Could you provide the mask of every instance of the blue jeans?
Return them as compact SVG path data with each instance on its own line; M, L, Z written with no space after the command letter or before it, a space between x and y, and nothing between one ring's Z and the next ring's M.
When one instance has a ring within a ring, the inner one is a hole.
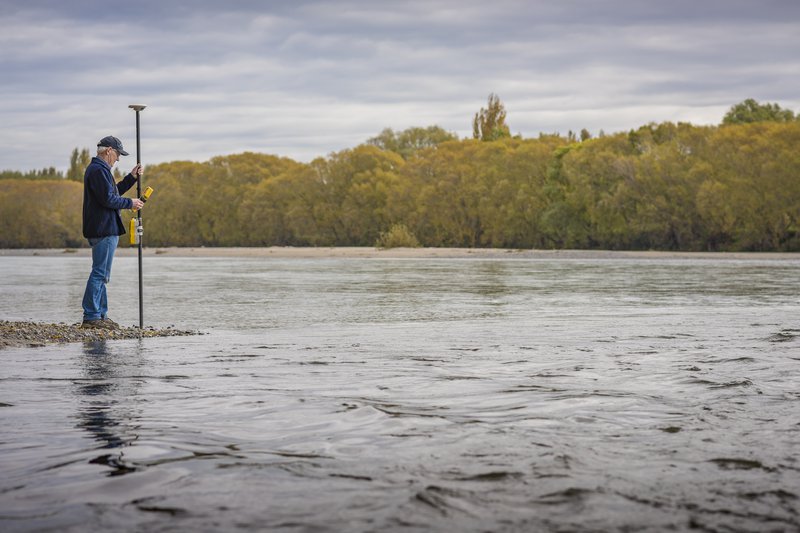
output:
M82 304L84 321L98 320L107 316L108 308L106 285L110 280L111 269L114 255L119 239L118 235L99 238L88 238L89 243L92 248L92 270L87 282Z

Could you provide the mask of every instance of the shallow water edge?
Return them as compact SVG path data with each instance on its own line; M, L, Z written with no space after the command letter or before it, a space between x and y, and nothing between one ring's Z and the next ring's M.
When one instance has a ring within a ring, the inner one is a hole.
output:
M386 249L370 247L274 247L143 247L143 255L166 255L174 257L263 257L286 258L399 258L420 259L424 258L529 259L693 259L724 260L800 260L800 253L766 252L688 252L654 251L566 250L540 250L473 248L396 248ZM65 249L0 249L0 256L58 256L63 254L90 255L89 248ZM124 257L138 255L138 248L119 247L116 254Z

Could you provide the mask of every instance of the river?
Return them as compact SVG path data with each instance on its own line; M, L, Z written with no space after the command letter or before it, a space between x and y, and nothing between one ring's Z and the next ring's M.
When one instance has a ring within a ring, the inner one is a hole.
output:
M623 531L797 531L800 527L800 260L733 259L407 259L150 257L145 264L145 324L201 330L203 335L0 350L0 530L7 531ZM77 322L89 259L64 257L0 257L0 319ZM109 287L110 317L127 326L138 323L136 258L117 257Z

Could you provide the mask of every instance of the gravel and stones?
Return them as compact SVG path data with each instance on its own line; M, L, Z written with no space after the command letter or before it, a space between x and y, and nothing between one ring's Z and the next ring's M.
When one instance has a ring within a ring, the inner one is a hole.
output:
M53 343L64 343L85 341L135 339L149 337L184 336L201 334L200 332L180 330L171 328L162 329L146 328L141 330L136 327L121 327L117 330L95 329L84 329L80 327L80 323L72 324L61 323L57 324L40 323L23 321L0 321L0 349L12 346L38 347Z

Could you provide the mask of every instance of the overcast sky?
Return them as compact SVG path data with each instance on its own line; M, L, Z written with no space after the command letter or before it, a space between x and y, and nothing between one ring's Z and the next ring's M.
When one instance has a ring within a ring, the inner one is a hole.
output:
M132 2L0 0L0 169L66 168L73 147L93 149L101 136L118 135L133 156L120 165L126 171L135 157L135 119L128 103L148 104L141 117L143 163L183 160L205 161L214 156L254 150L304 161L358 145L388 127L397 131L414 126L438 125L463 137L471 137L471 120L493 91L504 103L511 132L534 138L541 132L615 132L665 120L717 125L730 106L750 97L800 111L800 0L428 0L388 1L375 0L213 1L136 0Z

